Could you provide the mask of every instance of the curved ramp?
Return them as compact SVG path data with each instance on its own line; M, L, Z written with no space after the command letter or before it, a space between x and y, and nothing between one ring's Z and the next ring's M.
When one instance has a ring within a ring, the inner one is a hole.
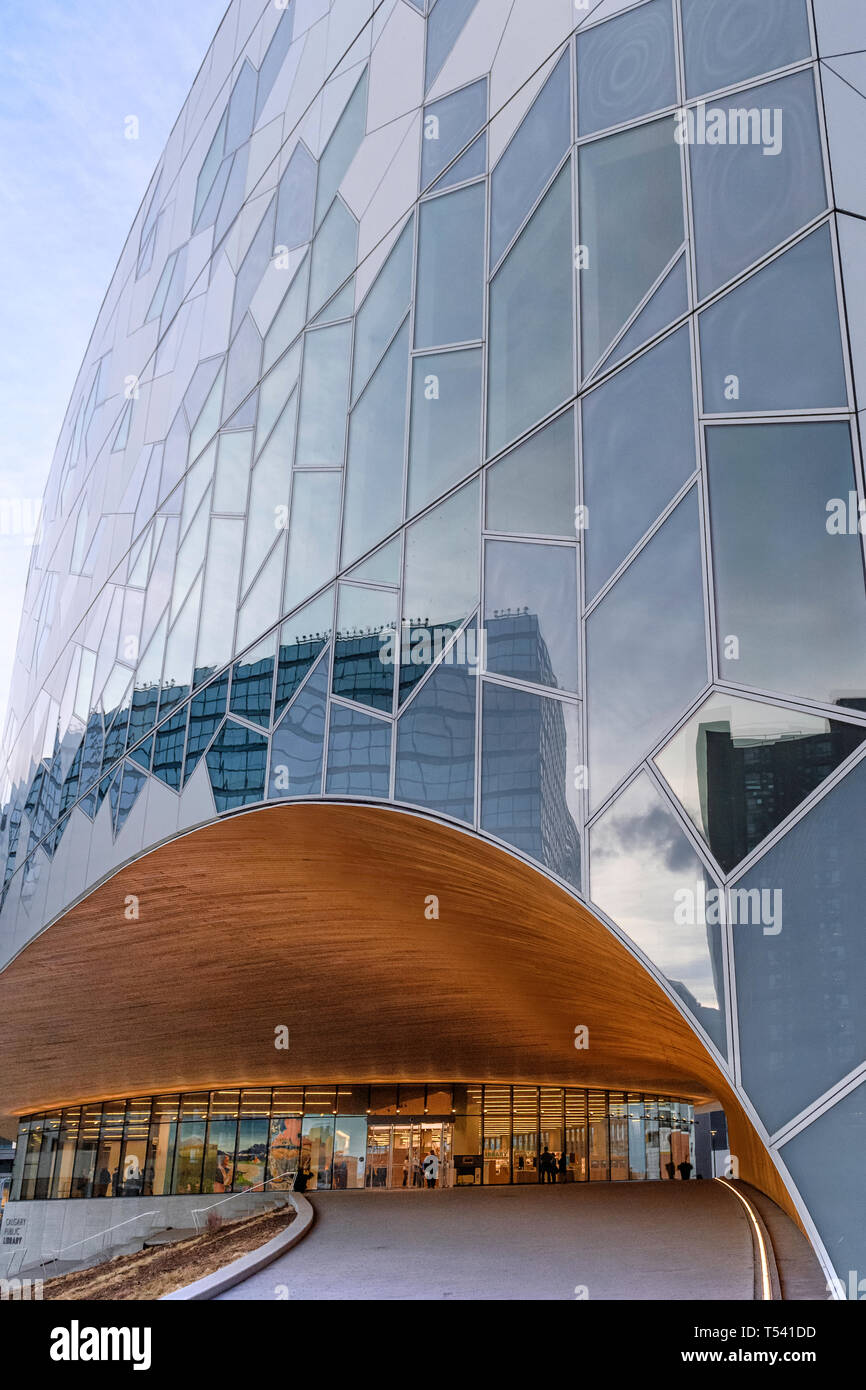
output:
M485 1189L474 1191L310 1194L317 1213L312 1233L298 1248L222 1296L229 1299L354 1300L575 1300L753 1300L755 1261L751 1229L744 1207L719 1182L671 1183ZM777 1229L797 1229L777 1207Z

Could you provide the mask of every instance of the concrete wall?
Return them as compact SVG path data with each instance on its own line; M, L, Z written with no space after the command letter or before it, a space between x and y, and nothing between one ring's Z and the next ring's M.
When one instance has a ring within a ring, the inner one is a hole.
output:
M0 1277L16 1274L41 1259L83 1260L95 1256L99 1251L126 1246L154 1232L168 1228L191 1228L196 1224L193 1212L223 1201L220 1195L193 1195L150 1198L102 1198L13 1202L7 1203L0 1228ZM226 1221L238 1219L256 1208L273 1201L272 1193L238 1194L237 1199L216 1208Z

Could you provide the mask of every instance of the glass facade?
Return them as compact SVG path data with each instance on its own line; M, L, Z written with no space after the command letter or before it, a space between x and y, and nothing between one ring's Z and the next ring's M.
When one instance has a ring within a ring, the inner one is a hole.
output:
M155 172L99 316L59 435L31 566L0 763L0 968L98 882L168 840L221 817L292 801L376 802L443 819L525 860L596 911L670 995L780 1157L791 1126L835 1107L839 1083L865 1068L862 977L854 949L862 903L860 774L866 755L866 509L860 439L866 356L861 169L850 178L852 136L818 73L823 19L810 0L608 0L604 7L546 6L542 39L536 0L477 9L475 0L359 2L353 45L344 55L342 7L235 1ZM68 1194L128 1184L150 1167L160 1191L245 1180L303 1153L316 1180L357 1186L363 1150L358 1109L340 1130L293 1102L258 1115L226 1095L224 1111L107 1115L100 1106L63 1111L27 1145L26 1185ZM453 1166L475 1154L485 1184L537 1173L545 1145L587 1178L665 1177L678 1152L672 1102L576 1091L557 1120L544 1099L490 1086L435 1141ZM708 896L749 903L751 890L787 896L783 931L702 916ZM843 6L830 51L848 57L850 102L866 89L852 6ZM382 1171L412 1169L423 1135L382 1122ZM836 1140L828 1181L851 1165L834 1125ZM794 1199L808 1216L810 1181L801 1174ZM700 909L680 921L674 905L689 892Z
M670 1162L671 1132L679 1136L673 1150L678 1164L693 1156L694 1105L654 1096L543 1086L402 1083L390 1086L351 1085L262 1087L130 1099L31 1116L20 1121L11 1200L68 1199L222 1193L272 1189L343 1190L642 1180L674 1176L661 1168L657 1114L666 1114L665 1163ZM691 1171L677 1171L679 1179L690 1178Z

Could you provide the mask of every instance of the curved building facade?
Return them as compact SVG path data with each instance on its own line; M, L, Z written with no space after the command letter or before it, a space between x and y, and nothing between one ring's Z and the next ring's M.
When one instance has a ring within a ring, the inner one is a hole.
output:
M808 1232L829 1277L866 1267L866 1208L857 1174L866 1139L862 814L866 769L866 623L858 398L866 389L865 27L857 5L836 0L514 0L232 0L156 170L97 320L57 446L27 588L4 750L0 933L1 1109L69 1140L94 1106L117 1127L117 1097L148 1095L147 1106L211 1095L189 1124L242 1123L242 1087L434 1085L533 1092L536 1140L555 1131L565 1153L569 1088L628 1107L723 1103L736 1169L786 1205ZM557 1088L558 1125L541 1125L544 1086ZM58 1165L38 1195L67 1196ZM134 1100L119 1123L145 1124Z

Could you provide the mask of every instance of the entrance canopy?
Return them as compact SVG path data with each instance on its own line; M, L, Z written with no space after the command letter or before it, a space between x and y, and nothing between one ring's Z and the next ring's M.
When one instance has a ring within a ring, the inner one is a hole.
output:
M469 834L423 817L359 805L279 805L223 820L164 846L121 870L26 947L0 976L0 1112L16 1116L103 1097L340 1077L360 1082L387 1082L426 1076L631 1089L724 1104L743 1175L786 1201L775 1170L707 1048L659 984L612 933L568 893L513 856ZM577 1028L587 1029L589 1047L574 1048Z

